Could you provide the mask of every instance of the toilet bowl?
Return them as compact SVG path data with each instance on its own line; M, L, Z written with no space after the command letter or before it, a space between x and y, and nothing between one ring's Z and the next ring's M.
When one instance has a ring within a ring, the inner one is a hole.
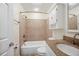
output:
M37 50L38 55L43 56L45 56L47 52L46 47L39 47Z

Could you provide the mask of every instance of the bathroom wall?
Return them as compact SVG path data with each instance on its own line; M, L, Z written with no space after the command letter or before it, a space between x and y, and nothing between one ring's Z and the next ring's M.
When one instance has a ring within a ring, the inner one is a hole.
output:
M25 20L26 20L26 32L25 37L26 37L24 41L28 41L31 40L29 41L40 40L47 40L48 38L48 29L47 31L48 27L48 14L38 13L23 13L21 14L27 17Z
M20 37L19 35L20 41L21 46L24 42L24 40L25 42L27 37L26 36L27 33L25 32L27 31L26 28L26 21L27 23L25 16L24 17L21 13L20 16L20 20L19 29L19 33Z
M20 54L20 50L19 47L20 49L19 45L20 47L19 38L19 24L20 16L20 12L24 10L20 4L16 3L12 4L13 6L13 19L14 23L13 26L14 33L13 31L14 37L14 41L15 47L16 47L18 48L14 50L14 55L19 55Z

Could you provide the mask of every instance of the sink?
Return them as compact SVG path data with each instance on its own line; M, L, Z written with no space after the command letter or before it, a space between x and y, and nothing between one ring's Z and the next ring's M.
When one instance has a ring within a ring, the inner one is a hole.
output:
M57 44L57 48L64 53L71 56L79 56L79 49L76 48L66 44Z

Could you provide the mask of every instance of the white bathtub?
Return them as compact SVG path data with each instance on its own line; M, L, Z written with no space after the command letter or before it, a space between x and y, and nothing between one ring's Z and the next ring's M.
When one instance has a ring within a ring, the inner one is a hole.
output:
M48 44L44 41L28 41L24 43L21 47L21 55L24 56L30 56L37 55L37 49L41 47L48 47L49 48ZM53 51L51 49L47 50L50 51L50 54L46 54L49 55L55 55Z

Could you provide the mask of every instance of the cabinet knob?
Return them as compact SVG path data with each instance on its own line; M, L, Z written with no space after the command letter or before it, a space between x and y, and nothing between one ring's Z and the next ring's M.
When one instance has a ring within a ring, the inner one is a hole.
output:
M17 47L17 46L13 48L15 49L19 48Z
M14 43L12 41L9 45L9 47L15 46L14 45Z

